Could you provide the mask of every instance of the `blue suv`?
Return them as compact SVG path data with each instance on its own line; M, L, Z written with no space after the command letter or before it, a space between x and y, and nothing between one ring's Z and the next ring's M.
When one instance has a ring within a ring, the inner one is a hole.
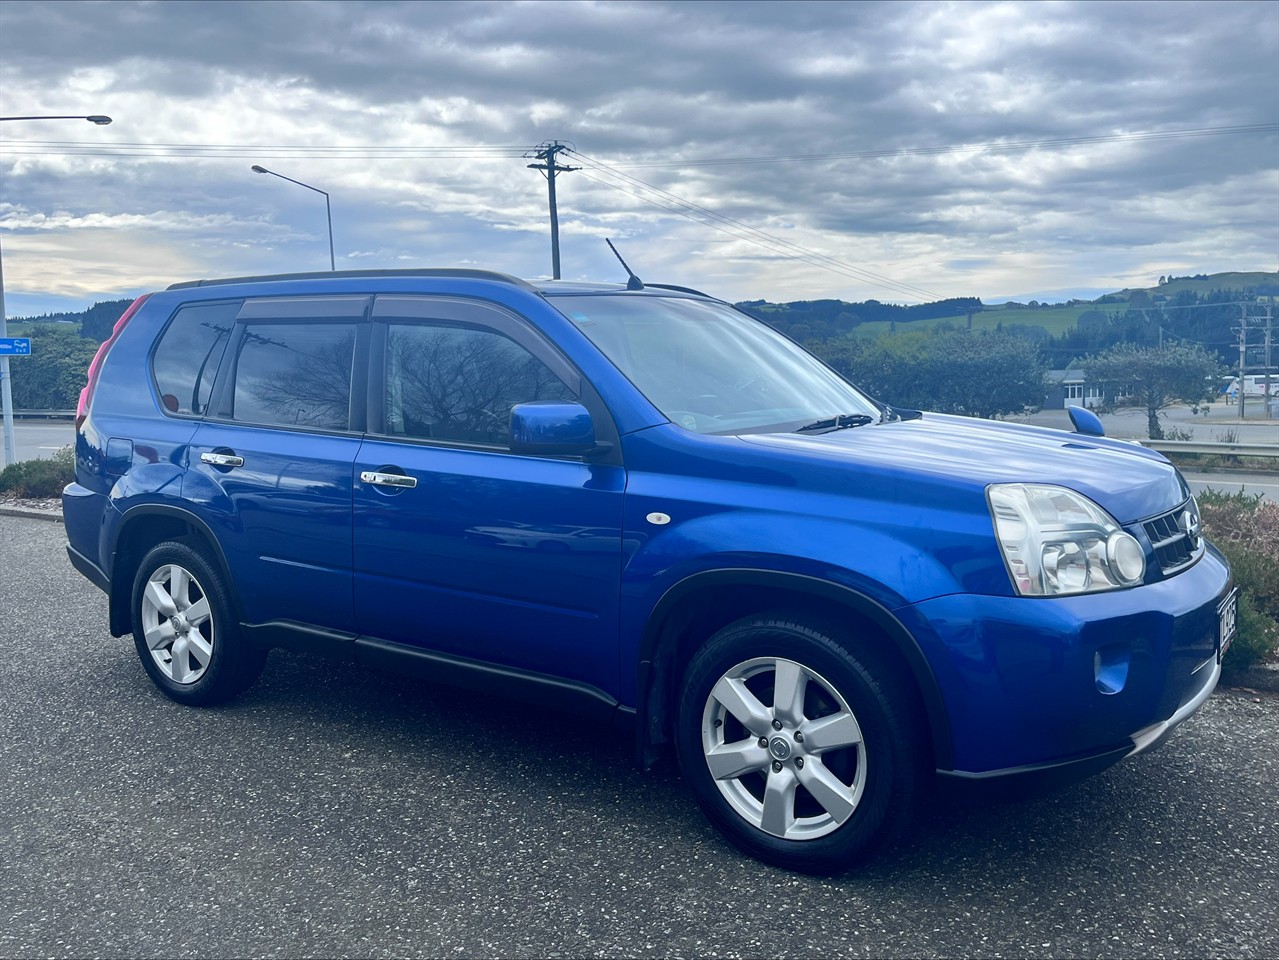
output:
M71 563L108 594L111 634L132 635L145 672L169 698L196 706L225 701L256 681L272 647L321 652L376 667L587 713L632 732L643 765L672 749L704 813L733 844L768 862L804 871L837 872L902 831L933 781L1071 779L1155 745L1212 693L1234 628L1235 596L1227 563L1200 535L1196 504L1179 472L1156 452L1101 436L1095 419L1080 412L1078 433L900 410L870 399L793 342L727 304L688 288L530 281L481 270L420 270L255 277L178 284L133 303L93 362L77 416L76 479L62 495Z

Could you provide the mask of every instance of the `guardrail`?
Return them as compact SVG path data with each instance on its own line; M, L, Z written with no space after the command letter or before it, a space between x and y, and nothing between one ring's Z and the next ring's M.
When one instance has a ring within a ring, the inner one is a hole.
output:
M72 420L75 416L75 410L39 409L17 409L12 412L14 419L43 419Z
M1138 441L1141 445L1161 453L1205 454L1228 455L1248 457L1279 457L1279 444L1183 441L1163 440L1143 440Z

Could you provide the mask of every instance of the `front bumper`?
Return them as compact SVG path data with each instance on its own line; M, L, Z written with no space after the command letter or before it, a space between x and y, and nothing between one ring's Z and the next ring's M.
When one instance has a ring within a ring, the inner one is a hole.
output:
M970 781L1020 777L1077 779L1158 744L1202 705L1219 681L1217 607L1232 588L1228 563L1210 546L1197 564L1166 581L1125 590L1067 598L1005 598L957 595L933 599L898 612L915 634L935 671L951 728L955 762L941 774Z

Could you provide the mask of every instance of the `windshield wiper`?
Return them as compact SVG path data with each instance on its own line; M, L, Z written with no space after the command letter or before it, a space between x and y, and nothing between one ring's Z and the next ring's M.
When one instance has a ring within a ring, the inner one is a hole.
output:
M874 422L874 417L860 414L851 414L849 415L839 415L829 418L818 420L798 428L794 432L798 433L823 431L828 432L841 429L863 426Z

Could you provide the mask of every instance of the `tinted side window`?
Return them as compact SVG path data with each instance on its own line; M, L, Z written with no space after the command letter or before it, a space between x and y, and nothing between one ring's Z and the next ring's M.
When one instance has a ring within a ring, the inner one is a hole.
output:
M188 305L178 311L163 333L153 354L152 373L165 410L179 415L201 415L205 413L216 372L240 305L240 301Z
M235 366L232 416L236 421L341 430L348 429L356 323L316 323L301 322L295 323L247 323Z
M386 430L391 435L506 446L510 408L516 404L536 400L577 400L576 395L537 358L505 336L486 329L439 324L398 324L388 327L384 402Z

